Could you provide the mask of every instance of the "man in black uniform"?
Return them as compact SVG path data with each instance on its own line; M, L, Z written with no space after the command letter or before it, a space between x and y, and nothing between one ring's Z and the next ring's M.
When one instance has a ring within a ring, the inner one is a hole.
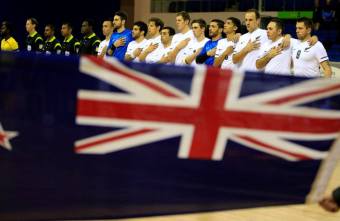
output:
M55 31L55 29L53 25L51 24L47 24L45 27L44 35L46 38L46 39L43 50L46 54L61 54L61 45L54 35Z
M27 36L26 43L26 48L28 52L42 52L43 50L43 38L38 34L36 30L38 25L38 21L34 18L28 18L26 22L26 31L27 31L29 35Z
M90 20L92 19L87 19L82 22L81 31L81 32L84 36L80 44L80 54L97 55L98 51L99 43L100 45L100 40L93 31L94 21Z
M69 22L64 22L62 25L61 34L64 38L64 40L62 43L62 54L68 56L72 54L74 55L79 54L79 48L80 44L78 40L72 35L72 26Z

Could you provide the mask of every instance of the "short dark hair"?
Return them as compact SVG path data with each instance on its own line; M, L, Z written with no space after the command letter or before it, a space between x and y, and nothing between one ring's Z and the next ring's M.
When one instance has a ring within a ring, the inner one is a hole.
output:
M73 29L73 25L69 22L63 22L62 25L66 25L71 29Z
M117 11L115 14L115 16L118 16L122 19L120 20L124 20L127 21L127 17L128 17L126 13L122 11Z
M190 22L191 19L189 13L185 11L180 11L182 12L178 12L176 15L176 18L178 16L182 16L185 22L186 20Z
M302 18L298 18L297 21L297 22L301 23L299 22L303 22L306 27L312 29L313 29L313 24L312 20L306 17L300 17Z
M284 24L282 20L278 18L273 18L269 21L275 23L277 28L277 29L281 29L283 34L284 28Z
M161 29L162 30L167 29L169 32L169 36L171 36L175 35L175 29L169 26L166 26Z
M136 22L132 25L137 26L138 26L140 30L140 31L144 31L144 37L147 33L148 29L147 24L141 21L138 21Z
M83 20L83 22L87 22L89 24L87 25L93 28L95 25L95 21L92 19L87 18Z
M30 20L32 24L33 24L37 27L39 23L38 22L36 18L31 17L26 20Z
M54 33L55 30L55 26L53 24L49 23L45 25L45 27L49 27Z
M151 17L153 18L150 18L148 22L154 22L156 26L156 27L160 27L160 31L164 26L164 23L161 19L156 17Z
M256 9L250 9L245 12L247 13L255 13L256 20L259 19L260 19L260 14L258 10Z
M200 18L201 19L195 19L191 22L191 26L193 23L198 23L201 29L202 28L206 28L207 24L206 24L205 20Z
M214 19L209 22L213 22L217 23L218 28L222 28L223 30L224 26L224 22L222 20L218 19Z
M13 30L13 24L11 22L7 21L4 21L0 24L6 26L6 29L10 32L14 31Z
M105 22L107 21L110 22L110 23L113 28L113 21L112 23L113 19L110 17L106 18L102 21Z
M235 32L237 33L241 33L241 22L238 18L234 17L228 17L227 20L231 20L235 27L236 25L237 29Z

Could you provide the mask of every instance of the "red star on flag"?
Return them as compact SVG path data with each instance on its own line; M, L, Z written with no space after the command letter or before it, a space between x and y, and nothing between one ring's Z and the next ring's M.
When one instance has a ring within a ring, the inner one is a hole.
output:
M3 147L8 150L12 150L12 147L9 141L11 139L19 135L18 134L18 133L14 131L4 131L3 127L2 126L0 122L0 147Z

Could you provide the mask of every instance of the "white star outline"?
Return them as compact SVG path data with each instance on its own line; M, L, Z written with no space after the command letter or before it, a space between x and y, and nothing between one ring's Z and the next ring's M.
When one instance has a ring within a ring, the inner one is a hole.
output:
M3 128L1 122L0 124L0 147L2 147L10 151L12 150L12 147L9 141L9 140L14 138L15 137L19 135L19 133L15 131L5 131Z

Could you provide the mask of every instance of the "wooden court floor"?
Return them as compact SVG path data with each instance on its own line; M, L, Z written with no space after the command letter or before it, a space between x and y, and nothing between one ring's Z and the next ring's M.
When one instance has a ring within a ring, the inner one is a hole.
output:
M225 211L204 213L199 213L186 215L182 215L162 216L145 218L123 219L117 219L120 221L223 221L227 220L236 221L340 221L340 211L337 213L330 213L325 211L317 204L297 204L299 205L281 206L258 208ZM340 161L338 161L337 165L327 186L326 194L330 194L335 187L340 186Z

